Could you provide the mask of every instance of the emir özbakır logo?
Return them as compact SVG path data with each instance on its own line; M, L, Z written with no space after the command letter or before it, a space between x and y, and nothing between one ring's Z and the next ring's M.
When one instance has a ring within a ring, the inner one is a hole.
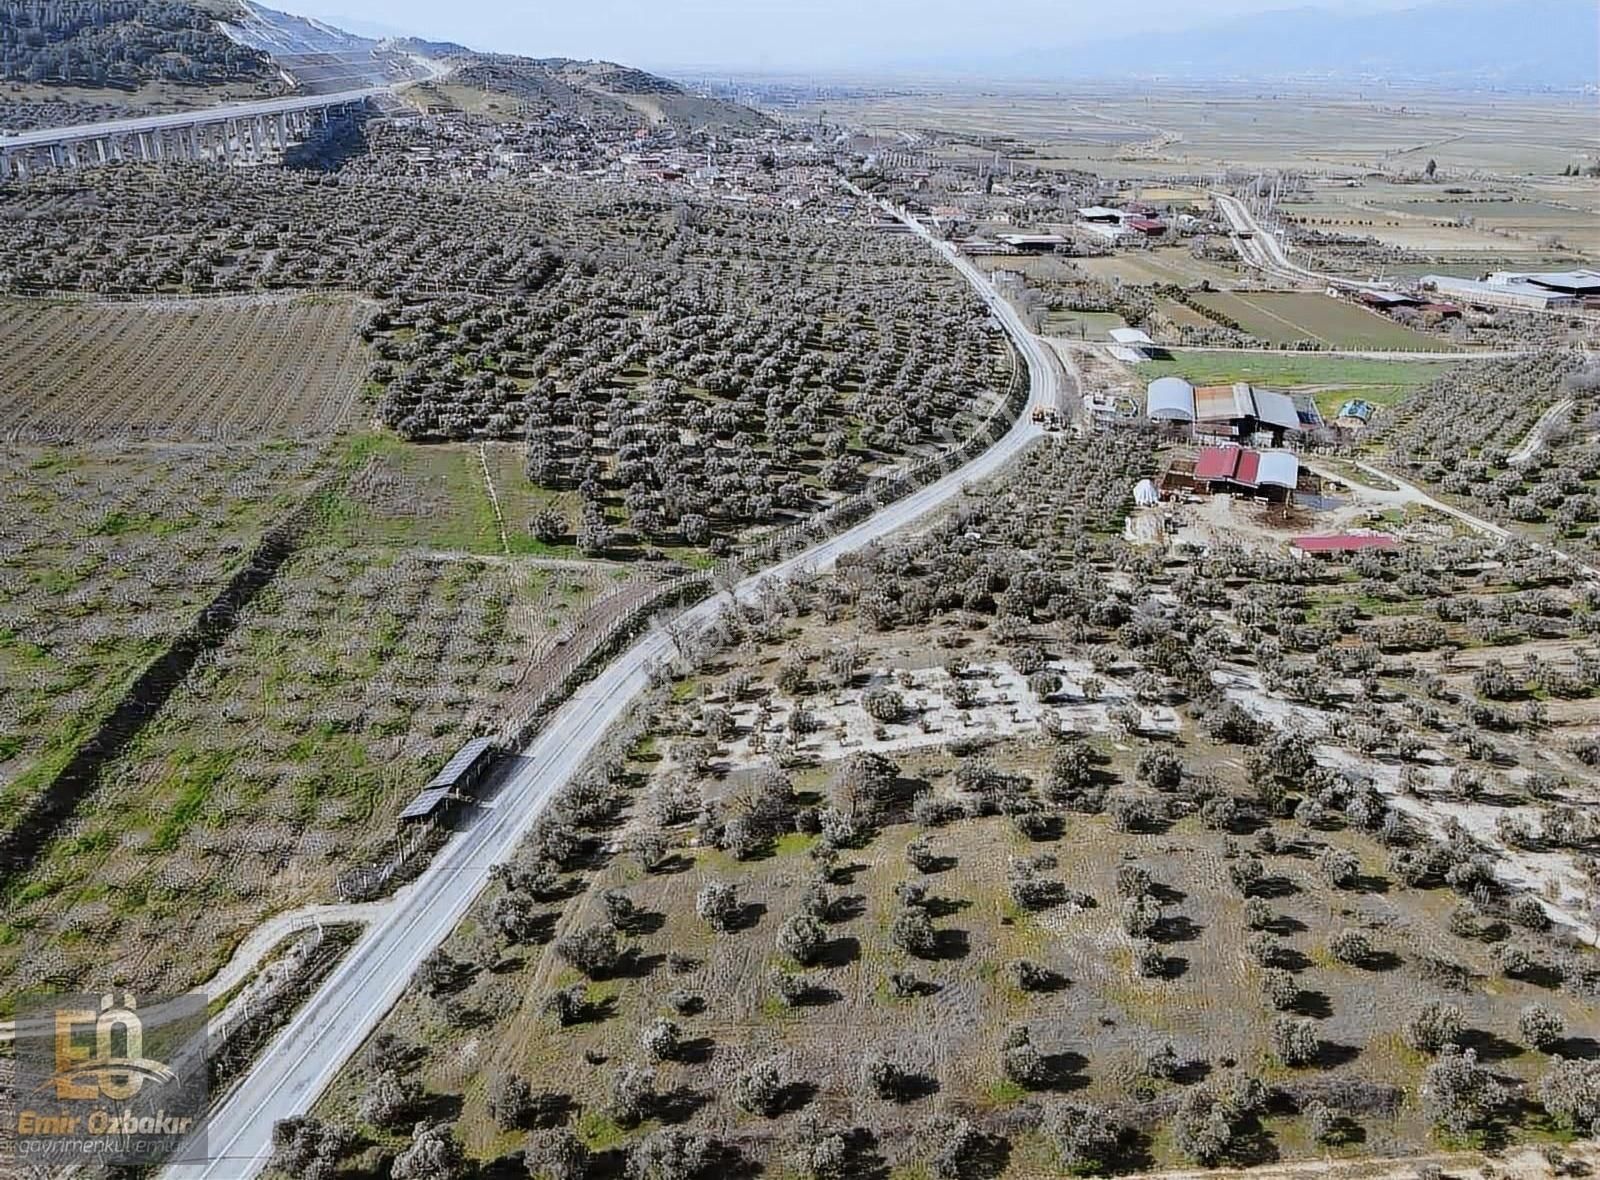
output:
M165 1084L176 1080L176 1074L164 1063L143 1056L143 1027L133 995L127 994L119 1006L111 995L103 996L99 1010L84 1008L57 1008L54 1013L54 1072L38 1089L52 1088L58 1101L127 1101L136 1097L146 1082ZM92 1028L93 1045L87 1044L87 1033Z

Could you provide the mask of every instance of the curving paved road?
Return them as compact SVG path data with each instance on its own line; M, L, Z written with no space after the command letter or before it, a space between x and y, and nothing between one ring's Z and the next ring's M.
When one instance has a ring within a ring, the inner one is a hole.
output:
M659 629L644 636L577 693L523 753L517 770L465 830L457 834L394 907L378 915L344 959L233 1089L216 1104L203 1147L191 1160L168 1165L167 1180L248 1180L264 1166L271 1152L271 1130L276 1120L305 1113L402 994L418 965L456 926L487 881L490 867L508 858L553 798L647 685L649 668L673 654L671 637ZM983 455L838 536L743 580L730 592L743 601L753 600L762 582L808 569L827 569L843 554L860 550L940 507L973 481L991 476L1042 434L1028 411L1062 405L1061 374L1043 347L976 268L940 243L933 244L971 283L1016 344L1030 367L1030 403L1009 432ZM710 623L723 604L713 598L679 616L685 629Z
M1353 291L1380 291L1389 289L1382 285L1322 274L1301 267L1288 258L1275 234L1262 227L1244 203L1230 194L1213 189L1211 196L1233 230L1233 241L1241 256L1247 263L1290 282L1314 284L1325 288L1331 286Z

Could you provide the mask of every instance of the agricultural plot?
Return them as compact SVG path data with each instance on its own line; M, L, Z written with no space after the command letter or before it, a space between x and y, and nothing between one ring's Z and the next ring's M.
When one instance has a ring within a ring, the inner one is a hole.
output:
M1246 333L1269 344L1313 343L1331 349L1362 350L1446 350L1446 345L1379 314L1345 301L1314 294L1212 292L1195 295L1195 301L1236 321Z
M1452 367L1440 361L1400 361L1318 356L1314 353L1253 354L1239 353L1187 352L1174 349L1166 359L1141 363L1136 367L1139 378L1149 381L1168 375L1181 376L1197 385L1250 381L1273 387L1340 386L1411 390L1433 381Z
M104 770L98 791L77 810L69 833L49 846L31 871L11 883L8 936L0 952L7 997L36 986L128 986L145 993L181 990L207 978L261 919L301 903L337 900L337 878L352 868L381 862L395 845L394 815L447 757L475 733L494 732L548 688L547 661L593 617L613 618L647 594L650 579L617 579L604 567L493 562L318 543L292 559L221 647L205 656L129 750Z
M1596 1129L1580 1090L1592 1073L1600 960L1580 942L1597 884L1581 853L1592 844L1600 602L1548 559L1468 541L1312 567L1275 552L1135 553L1119 540L1130 487L1154 459L1142 439L1106 435L1092 444L1051 441L930 531L727 613L601 762L572 788L319 1106L317 1119L345 1125L344 1162L370 1167L411 1144L418 1110L447 1111L444 1133L486 1163L525 1147L533 1175L567 1175L561 1161L590 1160L599 1170L682 1156L796 1176L834 1176L839 1165L912 1174L1014 1176L1413 1153L1561 1139Z
M0 831L8 827L114 705L134 676L184 629L235 573L267 528L309 492L322 467L319 449L299 442L264 445L123 447L100 445L58 450L13 447L0 450L0 498L6 506L0 529Z
M0 399L5 408L4 441L36 444L116 440L234 441L276 437L313 437L331 434L350 423L368 361L356 331L366 312L357 301L341 298L271 299L146 305L13 301L0 305Z
M1204 282L1225 286L1237 281L1240 274L1238 268L1193 256L1187 248L1166 248L1146 251L1121 251L1107 256L1076 259L1075 263L1083 272L1096 278L1143 285L1157 285L1170 284L1188 287Z
M1590 557L1600 553L1600 442L1594 417L1600 376L1579 352L1553 350L1525 359L1455 370L1424 387L1385 422L1376 437L1399 467L1423 483L1469 502L1476 508ZM1516 453L1547 411L1564 404L1569 407L1530 456L1518 457Z
M632 240L639 246L603 268L555 264L537 300L391 302L375 320L382 418L406 439L526 440L527 477L545 493L578 492L577 518L547 529L596 554L624 547L726 548L746 528L806 516L902 458L922 456L964 440L1000 401L1014 374L1009 350L963 282L920 244L843 227L710 205L679 208L606 198L600 210L615 244Z

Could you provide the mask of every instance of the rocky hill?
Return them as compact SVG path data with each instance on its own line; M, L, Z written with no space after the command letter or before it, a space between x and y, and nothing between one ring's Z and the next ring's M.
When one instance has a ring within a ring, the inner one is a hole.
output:
M175 0L0 0L0 81L130 91L153 81L198 88L228 83L270 83L279 73L268 54L227 37L211 9Z
M524 117L539 117L558 112L598 126L668 124L688 130L752 129L769 124L766 116L736 103L692 94L672 81L617 63L556 58L543 59L467 52L447 58L450 73L438 89L443 97L462 91L501 97Z

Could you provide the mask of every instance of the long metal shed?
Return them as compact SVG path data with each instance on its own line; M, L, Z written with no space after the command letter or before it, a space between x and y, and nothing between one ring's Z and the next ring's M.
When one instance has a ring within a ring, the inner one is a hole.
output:
M400 820L428 819L444 804L451 792L464 785L470 785L476 781L493 746L491 739L480 737L469 741L457 752L399 815Z

